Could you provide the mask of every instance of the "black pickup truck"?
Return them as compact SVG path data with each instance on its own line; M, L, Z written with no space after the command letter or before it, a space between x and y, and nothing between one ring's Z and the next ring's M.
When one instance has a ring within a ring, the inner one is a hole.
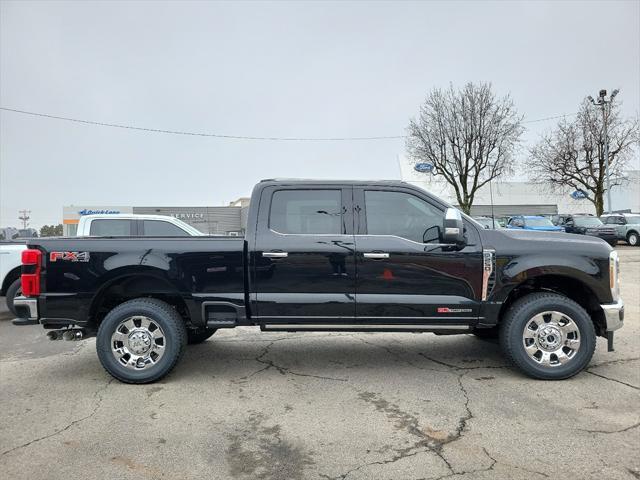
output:
M106 371L123 382L148 383L165 376L178 362L187 344L202 342L222 327L259 326L262 331L344 331L431 332L438 334L467 334L499 338L505 355L526 374L541 379L566 379L587 366L594 352L597 336L606 337L612 350L614 331L622 326L624 309L619 294L617 253L601 239L576 235L512 230L488 230L429 193L403 182L263 180L253 190L245 237L62 238L30 240L23 255L22 296L14 302L19 315L14 324L42 324L52 339L77 339L96 336L97 354Z

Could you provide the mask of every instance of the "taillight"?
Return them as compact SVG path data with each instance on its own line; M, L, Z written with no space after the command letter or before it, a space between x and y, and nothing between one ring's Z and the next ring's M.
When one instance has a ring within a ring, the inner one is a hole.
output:
M41 263L42 255L40 251L35 249L29 249L22 251L22 263L21 286L23 296L38 296L40 293L40 283Z

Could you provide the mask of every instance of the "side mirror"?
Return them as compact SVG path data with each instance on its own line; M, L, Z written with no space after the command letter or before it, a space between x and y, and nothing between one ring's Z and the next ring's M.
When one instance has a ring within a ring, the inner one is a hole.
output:
M462 246L466 244L466 241L464 235L464 226L460 211L454 208L447 208L443 222L443 227L442 242L448 244L453 244L458 246Z

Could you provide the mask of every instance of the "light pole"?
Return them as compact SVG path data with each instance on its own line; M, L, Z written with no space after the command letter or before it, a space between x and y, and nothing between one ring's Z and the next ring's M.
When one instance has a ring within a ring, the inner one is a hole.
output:
M605 99L607 92L604 88L599 93L597 102L590 95L588 98L594 106L600 106L602 111L604 143L605 175L607 198L607 207L606 212L611 214L611 194L610 185L609 162L609 145L608 130L607 105L609 105L609 113L610 111L610 106L616 96L619 92L619 89L615 89L611 94L609 100Z

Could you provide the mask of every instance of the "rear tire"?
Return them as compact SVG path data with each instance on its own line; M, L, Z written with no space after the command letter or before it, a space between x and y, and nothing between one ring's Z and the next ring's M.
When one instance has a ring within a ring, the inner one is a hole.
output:
M589 315L579 304L564 296L552 293L532 293L518 300L506 313L500 324L500 344L506 357L527 375L533 378L547 380L559 380L574 376L587 366L593 355L596 344L596 337L594 325Z
M187 340L187 330L183 319L172 306L160 300L149 298L141 298L128 301L110 311L99 326L96 341L97 354L102 365L109 374L125 383L142 384L156 381L167 375L176 365L185 351Z
M15 317L19 316L14 306L14 300L16 297L21 295L21 281L19 278L13 282L7 289L6 294L6 303L8 308Z
M189 345L202 343L212 336L218 329L211 329L203 328L201 329L187 329L187 342Z
M631 246L638 246L640 243L640 238L637 232L630 232L627 236L627 243Z

